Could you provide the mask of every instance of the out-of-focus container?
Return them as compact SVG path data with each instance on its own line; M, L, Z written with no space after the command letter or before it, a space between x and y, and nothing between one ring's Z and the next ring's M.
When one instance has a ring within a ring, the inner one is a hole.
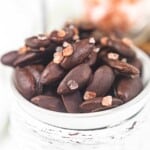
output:
M78 149L87 150L123 150L126 146L126 149L131 149L130 144L127 143L128 139L134 143L134 138L130 138L135 134L139 137L139 141L131 148L138 150L140 142L139 143L141 137L140 128L144 127L143 125L147 120L148 116L150 93L150 79L149 72L150 60L147 55L140 50L134 47L137 53L137 56L142 60L143 66L143 77L144 89L139 95L129 102L121 106L108 110L100 112L81 114L70 114L55 112L38 107L34 105L22 97L15 88L13 82L12 77L11 82L11 91L13 95L13 107L11 113L11 123L10 132L13 139L16 144L16 149L29 150L47 150L51 149L56 150L64 150L68 149L73 150L80 150Z

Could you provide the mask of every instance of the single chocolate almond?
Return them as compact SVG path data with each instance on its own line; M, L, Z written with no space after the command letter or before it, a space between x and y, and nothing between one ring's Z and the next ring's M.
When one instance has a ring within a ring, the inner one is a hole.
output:
M50 35L49 39L53 42L58 43L56 44L61 44L65 41L68 41L69 42L73 40L75 35L77 35L76 30L78 29L76 27L70 28L71 27L66 27L62 30L54 30Z
M14 62L13 64L15 67L18 66L23 67L28 65L39 64L45 65L46 64L50 61L52 56L51 56L49 51L45 51L43 52L37 52L39 53L32 52L20 55L17 58Z
M73 54L71 56L65 57L63 61L61 62L61 66L65 69L70 69L79 64L83 63L86 58L87 58L94 48L94 44L92 44L94 43L90 44L88 39L84 40L82 40L73 44L72 46L73 48Z
M39 34L38 36L33 36L26 39L25 42L26 46L28 46L32 48L48 47L47 46L49 45L50 41L47 36L43 34Z
M14 62L13 65L16 66L22 66L30 64L31 61L37 60L37 54L35 53L29 53L20 55L19 56Z
M64 69L62 69L59 65L52 62L50 62L46 67L42 73L41 75L40 82L40 83L45 84L49 84L60 79L64 76L65 72Z
M134 77L135 76L139 76L140 70L139 72L138 68L134 67L134 66L124 62L116 60L115 61L111 60L112 61L108 61L108 63L111 67L115 69L120 73L127 76Z
M87 84L89 80L92 73L91 69L90 68L87 64L81 64L71 70L64 78L60 83L57 89L57 93L60 94L64 94L71 93L75 90L79 89L86 85L86 82Z
M88 101L84 101L80 106L80 108L82 111L83 112L91 112L91 111L96 109L100 107L101 103L103 97L96 97L98 98L94 98Z
M4 65L11 66L15 66L13 64L15 60L16 60L19 54L18 55L18 51L12 51L10 52L9 52L2 56L1 61Z
M139 69L130 64L120 60L115 59L117 60L115 60L109 59L107 55L107 52L103 51L99 54L99 56L100 58L111 67L119 72L120 74L131 77L138 76L139 76L140 71L139 70Z
M95 112L105 110L112 108L114 108L119 106L123 104L124 102L122 100L115 97L112 97L112 104L109 106L105 106L101 105L101 107L97 108L92 110L92 112Z
M100 111L116 107L124 103L123 102L123 101L117 98L109 96L108 95L105 99L105 97L98 97L88 101L84 101L80 106L81 111L84 112L93 112ZM103 100L106 99L107 97L111 97L111 104L109 105L103 105Z
M84 95L84 99L87 100L91 99L93 97L87 95L89 94L87 93L92 92L96 94L93 98L96 97L103 96L108 92L112 85L114 81L115 77L113 70L108 66L104 65L104 66L99 67L95 72L92 80L87 87Z
M130 58L130 59L135 57L136 55L134 51L126 44L121 40L115 39L104 37L101 39L101 44L107 47L108 47L112 48L110 49L118 53L124 57Z
M14 75L15 81L15 85L18 90L23 96L29 100L31 98L36 95L36 82L34 77L29 71L27 68L16 68L15 73L15 77Z
M124 78L120 79L120 80L117 85L115 91L116 97L120 98L121 99L126 102L127 101L128 101L135 97L140 93L143 88L143 85L141 79L138 77L134 78Z
M38 95L40 96L33 97L31 100L31 102L43 108L48 109L54 111L61 112L65 112L65 109L63 104L60 98L52 96Z

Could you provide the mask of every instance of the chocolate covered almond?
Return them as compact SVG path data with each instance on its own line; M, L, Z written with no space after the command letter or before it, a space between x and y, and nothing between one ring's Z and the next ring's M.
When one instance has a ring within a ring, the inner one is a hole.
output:
M89 39L84 39L86 40L82 40L73 44L72 46L73 48L73 52L71 56L67 57L66 56L62 62L61 61L61 66L65 69L70 69L79 64L83 63L86 58L87 58L94 48L94 43L90 43Z
M86 85L86 84L89 80L92 72L90 67L86 64L81 64L71 70L64 78L60 83L57 89L57 93L60 94L64 94L71 93L76 90L79 89L80 89L84 86Z
M108 66L104 65L104 66L99 67L95 72L92 80L87 87L84 94L84 99L87 100L91 99L96 97L103 96L108 92L112 85L114 81L115 77L113 70Z
M102 97L96 97L98 98L93 98L93 99L88 101L84 101L80 106L81 111L84 112L92 112L92 110L94 110L100 107L102 99Z
M47 47L50 43L50 41L47 36L43 34L39 34L38 36L33 36L26 39L25 42L26 46L33 48Z
M121 60L116 59L112 59L112 56L110 59L110 55L107 54L110 54L104 51L102 51L102 53L101 51L99 55L100 59L101 59L107 64L111 67L119 72L120 74L131 77L138 76L139 76L140 72L139 69L132 65L128 63Z
M63 104L60 98L52 96L38 95L40 96L33 97L31 100L31 102L43 108L48 109L54 111L61 112L65 112L65 109Z
M134 66L124 62L116 60L117 61L110 60L112 61L108 61L108 63L111 67L115 69L120 73L127 76L134 77L135 76L139 76L140 72L138 69L139 68L134 67Z
M23 67L28 65L39 64L45 65L46 63L50 61L52 56L48 54L50 53L47 51L44 52L38 52L40 53L31 52L19 55L16 60L15 60L13 64L15 67L18 66Z
M36 60L37 60L37 54L35 53L29 53L20 55L19 56L14 62L13 65L16 66L23 66L27 65Z
M18 55L18 51L12 51L10 52L9 52L3 55L1 59L1 62L5 65L10 66L14 66L14 62L17 58L19 54Z
M36 95L36 82L34 77L29 71L27 68L16 68L15 73L15 85L18 90L23 96L29 100L31 98Z
M49 39L53 42L58 43L56 44L61 44L65 41L69 41L69 42L77 39L74 38L77 36L78 36L78 31L76 27L74 26L70 26L68 27L63 28L65 29L59 30L54 30L50 35Z
M58 64L51 62L46 66L46 67L42 73L41 75L40 82L40 83L45 84L49 84L60 79L64 76L65 72L64 69L61 68Z
M121 99L125 102L130 100L135 97L140 93L143 88L143 85L141 79L138 77L134 78L124 78L120 79L120 80L117 85L115 91L116 97L120 98Z
M111 96L105 96L107 97L103 97L100 107L92 110L92 112L96 112L109 109L112 108L117 107L123 104L124 103L121 99L114 97L111 98Z
M84 112L93 112L100 111L108 109L119 106L119 105L123 104L123 101L117 98L110 96L106 96L104 97L97 97L93 99L88 101L84 101L80 106L81 111Z
M101 44L104 46L110 47L110 48L124 57L130 58L130 59L135 57L136 55L134 51L126 44L121 40L109 38L108 37L105 37L101 38Z

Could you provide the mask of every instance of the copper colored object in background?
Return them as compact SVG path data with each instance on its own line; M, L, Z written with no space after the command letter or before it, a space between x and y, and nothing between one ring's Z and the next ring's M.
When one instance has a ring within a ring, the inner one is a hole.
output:
M150 56L150 40L146 42L140 44L139 47L142 49Z
M106 31L113 31L117 29L118 30L122 32L126 32L130 30L137 21L137 19L142 12L141 13L141 8L139 7L140 1L138 0L85 0L85 18L91 21L95 24L97 25L101 28ZM139 11L140 8L140 14L138 13Z

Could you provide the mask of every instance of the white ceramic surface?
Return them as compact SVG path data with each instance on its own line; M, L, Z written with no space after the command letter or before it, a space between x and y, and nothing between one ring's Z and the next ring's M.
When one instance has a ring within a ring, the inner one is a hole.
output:
M150 79L149 72L150 60L147 55L138 49L134 47L138 57L142 60L143 64L143 75L144 89L139 95L129 102L119 107L104 111L100 112L81 114L70 114L55 112L38 107L32 104L26 100L19 94L15 88L11 78L11 84L12 92L14 96L13 108L11 112L11 125L10 132L13 138L14 142L19 143L17 146L24 150L29 150L33 149L40 150L48 150L49 148L54 149L60 150L68 149L75 150L80 149L87 150L85 149L94 150L102 149L109 150L111 147L111 150L122 150L125 139L131 135L132 131L137 131L133 133L138 134L142 126L148 117L147 113L150 107L149 106L150 92L149 94L150 86ZM114 144L117 143L117 145Z

